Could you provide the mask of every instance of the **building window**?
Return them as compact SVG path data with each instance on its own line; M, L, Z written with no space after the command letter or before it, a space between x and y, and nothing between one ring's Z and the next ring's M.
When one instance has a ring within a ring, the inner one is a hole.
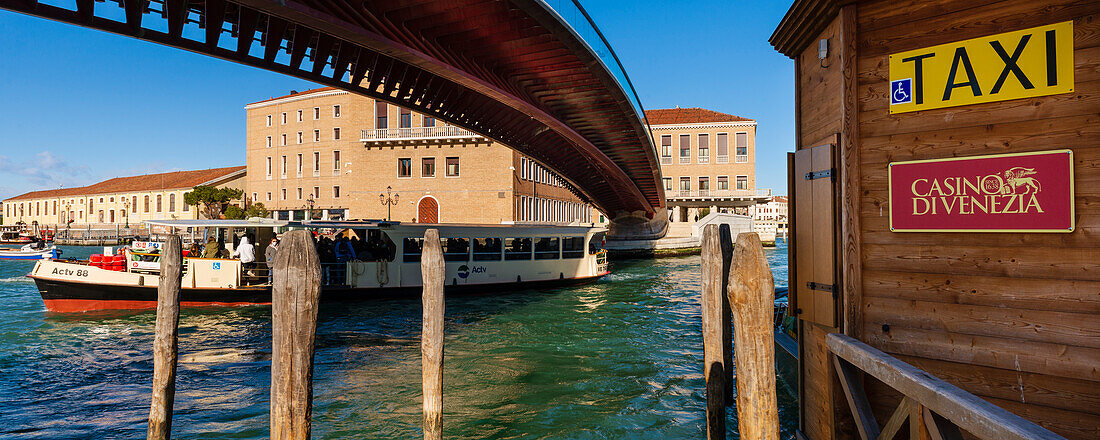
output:
M318 186L314 186L316 187L313 187L313 196L315 199L319 199L320 197L320 191Z
M282 161L281 168L281 178L285 179L287 176L287 156L283 155L284 156L281 156Z
M335 150L334 152L333 150L333 159L334 165L333 170L338 173L341 169L340 155L340 151L339 150Z
M435 177L435 157L426 157L422 159L422 177Z
M459 157L446 157L446 177L458 177L460 173L459 166Z
M318 107L314 107L313 110L313 119L315 120L319 120L320 110L320 108Z
M334 186L333 189L333 198L339 198L340 196L340 187L338 186Z
M281 188L281 199L283 200L287 200L287 191L284 187L282 190Z
M749 188L747 183L748 179L748 175L740 175L736 177L736 189L741 190L745 190Z
M272 125L272 115L267 115L266 118L266 126L269 127Z
M161 213L159 212L163 212L162 207L162 196L157 194L156 199L156 212Z
M681 196L685 196L689 195L690 189L690 177L680 177L680 190Z
M662 180L664 185L664 189L667 191L671 191L672 189L672 179L669 177L663 177Z
M267 136L266 139L266 148L270 148L272 145L272 138L271 136Z
M407 178L411 177L411 158L398 158L398 178Z
M300 131L298 132L297 133L297 143L299 144L303 143L303 138L304 140L303 134L304 133Z
M384 129L388 128L387 123L388 107L386 103L382 102L376 102L376 129Z
M281 124L283 125L287 124L287 114L286 112L282 112L281 115Z
M303 122L303 110L297 110L297 122Z
M336 127L337 128L333 128L333 140L339 140L340 138L340 128Z
M340 105L334 105L333 108L333 117L335 118L339 118L340 116Z
M313 141L315 142L319 142L320 140L320 130L316 129L314 130L313 131Z
M132 213L137 213L138 211L138 200L137 196L132 196L131 204L130 208Z
M679 159L679 163L683 164L686 163L690 163L690 135L684 134L679 136L679 148L680 152Z
M717 163L728 163L728 133L717 133Z
M296 177L302 177L303 173L303 154L298 152L297 157L297 168Z
M269 156L270 157L266 157L266 176L267 180L270 180L272 176L272 168L271 157Z
M709 195L709 177L699 177L698 180L699 187L698 188L701 196L705 196Z
M527 159L521 157L520 168L521 180L527 180Z
M299 188L296 188L297 192L297 198L298 200L302 200L303 198L303 192L301 187L297 187Z
M287 144L287 138L286 134L281 134L281 146L286 146Z
M253 192L252 195L251 201L254 203L259 201L258 194L259 193Z
M315 176L319 176L320 172L319 156L319 152L314 152L313 155L313 175Z
M672 135L661 135L661 164L672 164Z
M748 162L747 143L747 132L739 132L735 134L736 160L737 163L744 163Z
M404 108L399 108L399 124L400 128L411 128L411 121L412 117L411 114L411 110Z
M430 116L423 116L423 126L426 127L434 127L435 125L435 118Z
M698 162L702 164L703 163L709 163L709 134L698 134Z
M269 203L272 199L272 194L271 192L267 192L266 195L266 201L269 201Z
M169 212L174 212L176 211L175 204L175 194L169 194Z
M727 190L729 189L728 180L728 176L718 176L717 179L717 189L720 190Z
M144 195L144 212L149 214L150 210L150 198L147 194L145 197Z

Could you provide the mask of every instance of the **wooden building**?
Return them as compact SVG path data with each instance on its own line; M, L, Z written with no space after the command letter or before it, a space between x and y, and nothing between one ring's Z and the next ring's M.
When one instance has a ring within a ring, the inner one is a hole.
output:
M770 39L775 49L795 60L796 153L791 156L791 211L794 240L790 259L793 306L799 314L800 370L800 432L810 440L856 437L857 430L824 339L827 333L841 333L852 337L1069 439L1100 439L1100 1L1013 0L796 0ZM964 232L892 232L890 168L898 162L1044 151L1070 149L1070 228L1057 232L989 232L977 228ZM875 418L885 422L900 399L898 392L865 377L864 383ZM902 67L913 69L922 49L953 63L933 73L930 67L907 78L897 77ZM1023 52L1046 49L1046 60L1025 65ZM973 54L978 49L1004 54L994 59ZM923 104L910 97L923 91ZM946 70L948 78L929 78ZM912 87L923 81L924 91Z

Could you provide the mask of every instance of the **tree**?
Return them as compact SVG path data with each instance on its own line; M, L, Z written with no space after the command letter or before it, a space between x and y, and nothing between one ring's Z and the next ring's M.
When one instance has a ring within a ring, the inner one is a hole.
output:
M246 219L254 217L267 217L269 213L262 203L255 203L250 205L247 210L241 208L235 205L231 205L224 210L223 216L227 219Z
M209 219L218 219L226 204L231 200L240 199L243 195L243 190L232 188L217 188L212 186L200 185L193 187L193 190L184 194L184 202L189 205L193 205L202 209L202 213Z
M244 210L239 207L235 205L231 205L224 210L224 217L227 219L246 219L246 214Z
M270 213L262 203L257 202L250 205L245 212L245 218L259 217L264 218L268 217Z

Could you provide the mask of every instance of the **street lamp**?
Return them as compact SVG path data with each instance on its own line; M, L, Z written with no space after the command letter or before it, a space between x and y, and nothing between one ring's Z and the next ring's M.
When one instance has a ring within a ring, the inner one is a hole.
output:
M315 204L315 200L313 194L310 194L308 198L307 199L308 211L308 215L307 220L312 220L312 211Z
M392 191L390 186L387 185L386 194L379 194L380 202L382 205L387 207L387 217L387 222L392 215L392 206L397 206L399 199L399 194L392 194L392 198L391 195Z
M125 223L125 228L129 229L128 222L128 214L130 203L130 199L128 198L123 198L123 202L124 208L122 215L126 218Z

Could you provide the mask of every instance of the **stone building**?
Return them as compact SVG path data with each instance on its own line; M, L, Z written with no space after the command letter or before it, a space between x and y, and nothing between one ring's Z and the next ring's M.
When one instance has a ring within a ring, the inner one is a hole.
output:
M29 226L36 223L41 226L94 226L139 225L143 220L178 219L198 219L199 210L184 203L183 195L197 185L206 185L242 189L245 182L245 166L162 173L114 178L86 186L29 192L3 201L3 225L12 225L21 222Z
M394 105L331 88L320 88L245 105L247 116L247 156L249 197L274 211L274 217L284 219L388 219L407 222L494 223L517 221L595 221L591 207L552 172L506 146L468 131Z

